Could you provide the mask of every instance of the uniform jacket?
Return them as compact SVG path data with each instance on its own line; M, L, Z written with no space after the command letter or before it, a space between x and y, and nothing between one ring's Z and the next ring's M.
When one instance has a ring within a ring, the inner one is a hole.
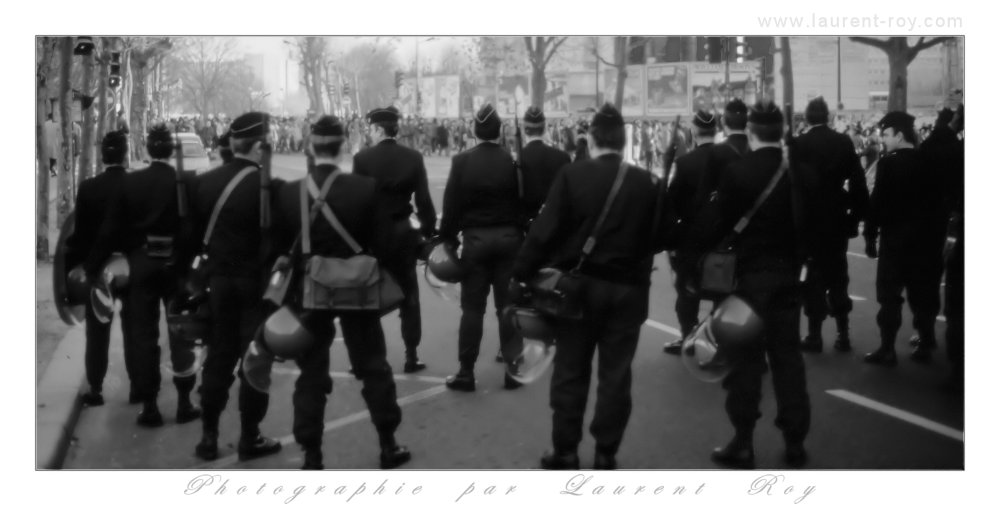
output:
M541 267L552 266L568 270L576 266L584 244L598 218L612 186L622 159L620 155L608 154L598 158L574 162L559 172L550 191L547 202L533 224L515 262L513 273L514 279L527 280ZM652 255L663 248L650 234L656 208L657 182L645 171L635 167L630 167L620 190L598 235L595 248L581 270L585 274L616 283L647 286L652 266Z
M178 250L184 247L185 241L180 240L185 233L178 215L178 190L176 169L167 163L155 161L149 166L126 175L117 193L112 199L96 241L84 265L87 273L96 274L117 244L125 254L146 246L148 236L174 237L176 253L182 257L186 256L186 252ZM184 184L181 191L185 191L187 203L191 202L190 190L193 186L194 172L186 172L183 177Z
M808 198L810 211L817 219L815 230L817 238L830 237L842 237L851 229L856 230L859 223L867 213L869 195L863 169L854 148L854 144L848 136L836 132L825 125L816 125L798 137L795 142L794 157L796 161L808 164L815 172L816 191Z
M883 239L882 244L905 253L907 249L923 245L940 253L939 245L943 242L947 215L944 210L944 196L941 190L943 179L935 166L921 158L926 155L911 147L894 151L882 157L878 163L864 234L867 240L874 241L881 235Z
M672 217L671 222L679 221L678 228L674 233L680 242L689 243L695 238L690 234L695 233L696 223L699 213L708 197L700 182L706 171L709 155L713 145L706 142L687 154L677 158L675 171L670 181L667 191L668 213Z
M742 273L764 271L775 269L797 270L802 260L799 253L803 238L797 232L795 212L802 220L804 216L801 209L793 210L793 178L789 172L785 174L736 240L737 265ZM715 232L716 240L722 240L753 205L780 166L782 158L782 149L777 147L764 147L751 152L741 159L728 165L721 174L718 192L719 207L721 214L721 225Z
M378 144L355 155L353 163L353 173L374 178L377 182L388 212L393 219L407 219L413 211L411 204L411 195L414 199L423 236L433 236L437 220L433 202L429 192L427 174L422 155L417 151L401 145L393 139L385 139Z
M124 167L117 165L107 167L101 174L81 182L78 192L75 208L75 215L74 234L67 238L66 247L66 265L71 268L83 262L96 242L103 221L112 198L117 195L126 175ZM119 250L120 246L111 245L111 251Z
M196 180L192 205L195 221L194 233L190 240L194 241L193 251L200 249L213 210L226 187L234 177L246 167L256 169L249 174L236 186L219 214L207 249L209 270L213 275L234 276L259 276L262 266L260 216L260 174L258 164L246 159L235 157L232 161L198 176Z
M524 184L524 193L525 211L529 219L536 217L558 172L562 167L571 163L570 157L566 152L547 145L540 140L534 140L522 148L521 161Z
M338 219L363 249L383 262L387 259L394 243L391 231L391 222L379 195L377 182L372 178L355 174L341 174L333 183L325 199ZM289 251L301 231L300 202L300 179L282 184L276 191L272 228L275 249L283 253ZM311 254L320 256L346 258L356 254L320 213L311 223ZM316 166L307 177L312 177L318 188L322 188L324 180L336 167L324 164ZM313 200L310 196L307 203L312 204Z
M483 142L473 148L454 156L444 194L440 235L444 238L453 240L461 230L474 227L522 226L524 221L518 191L516 168L509 152L492 142Z

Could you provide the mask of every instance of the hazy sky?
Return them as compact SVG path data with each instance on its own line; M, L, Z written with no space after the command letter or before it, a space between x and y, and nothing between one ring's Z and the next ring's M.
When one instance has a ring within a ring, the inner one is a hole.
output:
M396 54L400 61L408 62L415 58L416 45L419 38L421 60L437 57L444 48L451 44L457 43L469 37L397 37ZM237 37L241 53L260 53L270 58L281 59L287 58L290 46L283 43L285 37L275 36L254 36L250 37ZM375 37L335 37L332 45L339 48L348 48L365 40L374 41Z

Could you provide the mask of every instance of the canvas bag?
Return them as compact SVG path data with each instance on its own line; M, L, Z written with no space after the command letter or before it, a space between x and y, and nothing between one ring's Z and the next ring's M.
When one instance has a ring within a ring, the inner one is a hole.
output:
M388 271L381 267L375 257L364 253L363 249L343 226L309 177L301 181L302 251L306 260L303 281L302 309L349 311L378 311L383 315L395 309L403 302L404 295L400 287ZM312 195L326 220L354 252L353 256L345 258L311 255L310 217L307 207L307 194ZM335 178L340 174L339 169L328 177Z

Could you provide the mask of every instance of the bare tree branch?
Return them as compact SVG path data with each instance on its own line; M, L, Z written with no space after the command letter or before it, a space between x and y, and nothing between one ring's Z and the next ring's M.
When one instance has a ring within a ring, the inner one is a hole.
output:
M937 37L925 42L924 37L920 37L917 43L911 48L909 50L907 54L907 59L908 63L913 61L915 59L919 52L934 46L954 39L954 37Z
M850 41L879 48L884 51L888 51L890 44L889 40L883 40L870 37L849 37Z
M563 37L550 46L548 53L544 60L543 66L548 64L548 63L560 45L562 45L569 37ZM551 37L546 41L551 44L555 37Z

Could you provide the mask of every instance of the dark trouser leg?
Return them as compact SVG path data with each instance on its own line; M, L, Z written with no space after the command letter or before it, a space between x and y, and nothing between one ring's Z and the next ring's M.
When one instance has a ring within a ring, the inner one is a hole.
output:
M380 435L391 435L401 422L401 411L396 400L396 389L391 368L386 359L385 339L378 314L345 314L340 316L340 323L344 334L343 338L355 376L363 382L362 395L368 408L372 421Z
M334 337L333 313L326 311L307 312L301 321L314 337L312 347L295 360L300 370L300 376L296 381L293 396L293 405L294 413L293 432L296 442L306 448L317 448L321 446L324 427L324 416L327 397L332 392L333 382L329 372L330 353L329 349Z
M902 258L883 254L878 261L876 277L876 297L880 307L876 317L880 330L883 348L893 349L896 336L902 322L902 304L904 300L901 294L903 289Z
M945 304L944 311L947 322L945 335L947 355L957 378L961 379L964 372L964 239L959 239L947 264L945 294Z
M550 406L553 410L552 421L552 439L556 453L575 453L582 438L582 428L591 376L591 366L594 352L596 348L596 339L590 332L591 326L583 324L562 324L558 326L557 339L557 351L555 355L550 390Z
M598 382L594 417L589 429L595 439L598 452L614 455L618 450L632 410L631 387L632 376L631 365L636 351L640 329L648 303L648 287L630 287L608 283L598 282L606 307L610 309L597 337L598 365Z
M733 363L732 370L723 381L723 386L727 391L725 406L726 411L732 424L736 430L738 437L750 437L761 414L759 410L762 377L766 369L764 344L760 342L760 346L754 346L731 358Z
M399 314L401 325L401 335L407 352L415 354L421 340L421 321L418 280L417 280L415 251L416 245L416 238L415 231L411 228L408 220L402 220L395 224L394 234L397 238L399 252L397 258L390 259L385 266L397 281L405 297L399 309Z
M935 342L935 320L940 311L940 286L942 270L940 249L920 254L919 259L911 259L906 274L905 284L910 308L913 315L913 326L917 331L922 341L926 343Z
M668 257L675 272L675 281L674 285L677 295L675 308L682 336L687 336L697 326L700 303L700 298L690 293L687 287L694 282L695 275L693 262L679 255Z
M824 267L828 290L828 299L830 314L837 319L845 319L853 308L853 303L848 294L849 282L848 267L846 254L848 245L847 237L842 237L835 245L831 245L830 255L826 258Z
M511 362L519 356L523 347L523 340L515 334L514 330L511 326L502 316L503 309L510 304L510 297L508 291L514 260L519 249L522 239L521 233L512 227L507 231L498 231L495 265L493 265L491 282L493 290L494 305L499 326L500 349L506 362Z
M127 328L126 337L132 344L132 364L134 375L134 389L140 401L155 402L159 390L161 377L160 370L159 324L161 295L163 286L161 261L149 259L143 251L136 251L129 256L130 276L130 288L127 295L128 299Z
M85 366L87 380L92 391L98 393L102 391L103 382L107 373L110 339L111 323L100 323L94 314L91 304L86 304L85 318L86 322L86 331Z
M806 385L805 368L799 345L799 332L800 308L793 298L789 297L775 304L767 316L765 326L767 354L773 375L773 385L777 402L778 413L775 423L783 432L787 441L800 442L806 437L810 424L810 405Z
M485 312L486 300L489 293L489 273L484 265L470 260L467 264L468 272L466 277L461 284L461 301L462 315L460 321L458 351L458 359L463 368L473 369L479 353L483 332L483 320Z
M212 334L202 372L201 404L203 411L203 423L206 430L218 431L218 418L228 402L229 389L234 379L233 371L253 337L261 317L261 311L255 297L257 284L255 280L215 276L210 280L211 294L211 306L213 318ZM266 412L269 397L251 388L241 380L239 403L244 432L257 433L256 428ZM242 379L242 370L238 373Z

